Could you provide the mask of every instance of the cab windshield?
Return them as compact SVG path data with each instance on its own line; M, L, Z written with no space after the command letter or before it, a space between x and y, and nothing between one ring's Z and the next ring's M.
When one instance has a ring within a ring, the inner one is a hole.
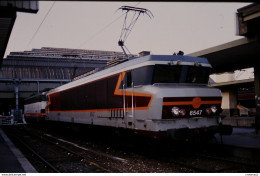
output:
M208 81L210 72L210 68L208 67L204 67L198 66L200 67L195 66L179 65L173 65L175 66L167 65L156 65L154 68L153 80L153 84L156 83L187 83L208 84Z
M146 66L127 71L125 76L121 83L120 88L127 88L132 87L132 85L136 86L145 85L149 85L157 83L182 83L203 84L208 84L208 81L210 72L210 68L208 67L180 65L149 65L151 66Z

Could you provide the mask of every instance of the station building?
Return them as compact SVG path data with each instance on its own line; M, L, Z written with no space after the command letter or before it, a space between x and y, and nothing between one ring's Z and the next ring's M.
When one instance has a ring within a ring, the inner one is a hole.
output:
M231 116L238 113L234 112L240 107L238 103L238 92L245 91L243 92L253 90L253 93L241 96L250 99L250 104L254 104L255 111L253 111L254 115L254 127L258 132L260 128L260 68L258 62L260 55L260 37L259 29L260 19L260 3L253 3L237 10L236 17L237 17L236 22L236 35L243 36L243 38L199 51L188 54L191 56L206 57L212 65L213 69L213 73L222 73L233 72L236 70L246 69L249 68L253 68L254 72L254 78L250 80L236 80L228 82L214 85L222 90L223 100L222 107L227 115Z
M254 78L252 78L252 73L247 73L243 76L244 78L245 79L241 79L241 74L235 74L235 72L228 72L224 73L211 76L215 76L215 81L209 83L209 86L221 89L222 95L222 107L223 111L222 114L228 116L228 117L249 116L254 116L256 112L255 103L254 81ZM243 70L241 71L236 71L239 72L243 72Z
M116 60L125 59L125 56L123 52L92 50L57 48L44 47L40 49L32 49L31 51L11 52L3 61L0 70L0 115L10 115L12 109L23 109L24 99L32 95L54 88L71 81L80 75L105 66L112 60Z

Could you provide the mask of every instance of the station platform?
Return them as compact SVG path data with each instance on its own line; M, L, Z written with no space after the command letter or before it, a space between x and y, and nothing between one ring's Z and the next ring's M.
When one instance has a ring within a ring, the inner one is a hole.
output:
M227 117L222 120L222 123L225 125L230 125L234 127L241 127L252 128L255 122L255 117L248 117L246 116L242 117L244 116L240 117L239 116L237 117Z
M256 132L255 128L253 128L255 121L255 117L249 117L243 116L245 117L228 117L224 118L222 122L223 122L224 125L230 125L233 127L233 131L232 135L222 136L223 144L228 145L238 146L247 148L251 148L260 149L260 131ZM215 135L218 140L221 140L219 135Z
M235 127L233 127L233 130L232 135L224 135L222 136L222 140L224 145L237 146L245 148L258 149L260 150L260 133L257 134L255 129L253 128ZM215 136L219 142L220 140L221 142L221 136L217 134Z
M20 150L15 147L15 146L11 141L5 134L1 128L0 126L0 173L37 173L36 169L35 169L31 164L24 156L20 151Z

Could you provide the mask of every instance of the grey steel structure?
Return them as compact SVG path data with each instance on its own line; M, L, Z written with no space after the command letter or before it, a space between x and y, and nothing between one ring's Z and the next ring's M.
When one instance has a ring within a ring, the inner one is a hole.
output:
M80 75L99 68L106 66L108 62L114 59L116 60L125 59L125 55L121 52L90 50L59 48L52 48L44 47L40 49L32 49L31 51L17 52L11 52L3 62L0 71L0 114L7 113L12 109L19 108L23 108L23 100L33 94L37 94L47 89L52 89L70 81L74 78Z
M255 127L259 132L260 128L260 66L258 63L260 56L260 27L260 3L254 3L237 10L237 35L244 36L243 38L204 50L189 54L191 56L202 57L206 57L209 61L213 67L212 72L215 73L228 72L233 71L238 69L242 69L252 67L254 68L254 77L255 99L256 110L255 123Z
M38 1L33 1L29 0L25 1L18 0L20 1L10 0L6 1L2 0L0 0L0 67L5 53L5 52L8 42L10 36L16 17L16 12L22 12L33 13L37 13L39 8L38 5Z

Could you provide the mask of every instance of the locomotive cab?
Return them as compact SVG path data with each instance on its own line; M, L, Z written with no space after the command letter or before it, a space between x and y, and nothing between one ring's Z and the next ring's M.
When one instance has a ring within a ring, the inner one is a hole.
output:
M201 63L196 60L191 62L187 60L183 60L183 57L179 60L164 62L158 62L153 65L148 65L127 71L126 75L121 83L120 88L124 90L135 92L145 92L152 95L152 100L151 107L147 109L148 116L143 116L142 112L134 110L131 114L134 118L135 127L140 128L144 128L139 124L143 119L145 130L157 130L153 137L157 138L157 134L161 135L160 131L166 131L169 137L176 139L181 138L181 139L194 138L194 134L202 135L202 133L211 137L225 128L227 132L221 132L227 134L233 133L231 128L221 125L221 120L220 113L222 112L221 105L222 95L219 89L209 87L208 83L211 67L211 65L205 60ZM129 99L128 103L134 106L138 103L134 98L131 102Z

